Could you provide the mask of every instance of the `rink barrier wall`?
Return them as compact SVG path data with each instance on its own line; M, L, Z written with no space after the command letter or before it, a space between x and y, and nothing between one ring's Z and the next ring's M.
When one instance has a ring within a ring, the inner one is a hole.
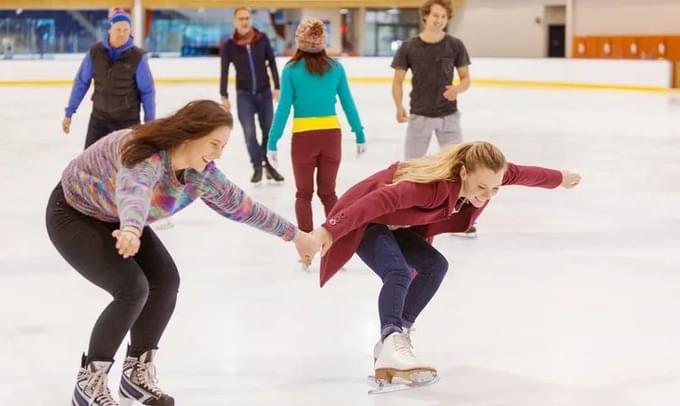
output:
M618 90L664 92L672 88L673 67L671 62L663 60L540 59L518 58L474 58L470 67L472 83L476 86L531 87ZM0 62L0 86L70 86L84 55L71 55L47 60L12 60ZM217 87L219 80L219 58L151 58L150 64L156 84L213 84ZM392 79L391 58L348 57L340 59L352 83L389 84ZM283 68L288 58L277 58L279 70ZM234 77L232 68L231 82Z
M669 92L669 87L610 85L586 83L562 82L516 81L510 80L476 79L471 82L475 86L510 87L533 88L580 89L633 91L650 92ZM71 80L32 80L30 81L0 81L0 87L54 87L58 86L65 87L69 87L73 84ZM212 84L219 85L219 78L161 78L154 80L156 84ZM350 83L365 84L390 84L393 78L362 77L349 77ZM230 84L232 85L236 82L230 78ZM410 82L409 79L404 82Z

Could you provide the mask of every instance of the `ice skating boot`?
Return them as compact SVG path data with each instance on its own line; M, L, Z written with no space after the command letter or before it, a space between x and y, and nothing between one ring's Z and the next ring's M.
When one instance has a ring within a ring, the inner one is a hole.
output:
M438 379L437 372L434 367L417 359L413 351L410 340L403 332L395 332L386 337L379 354L375 362L375 380L379 387L368 393L381 393L412 388L429 385L435 383Z
M411 338L411 334L415 331L414 327L407 328L403 327L402 329L402 333L405 337L408 342L411 349L413 349L413 346ZM383 342L380 338L374 346L373 353L374 363L376 362L379 356L383 346Z
M136 402L143 405L166 406L175 406L174 398L162 391L157 385L156 370L153 361L156 350L150 350L137 357L128 356L125 361L120 385L120 406L133 406Z
M114 400L108 387L108 372L111 368L112 362L104 361L93 361L86 364L86 357L83 353L81 361L81 367L78 373L76 384L72 399L72 406L118 406L118 403Z
M285 180L283 176L271 165L266 163L265 168L265 173L266 177L268 180L272 180L278 183L282 182Z

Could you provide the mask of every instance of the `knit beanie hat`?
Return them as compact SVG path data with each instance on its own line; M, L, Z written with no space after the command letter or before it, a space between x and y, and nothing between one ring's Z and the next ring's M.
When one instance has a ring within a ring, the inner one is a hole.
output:
M131 25L132 25L132 21L130 16L124 9L120 8L115 8L112 12L109 17L109 26L111 26L116 23L121 22L126 22Z
M326 41L326 34L324 24L321 20L313 18L300 23L296 31L295 38L297 48L302 51L310 53L319 53L325 49Z

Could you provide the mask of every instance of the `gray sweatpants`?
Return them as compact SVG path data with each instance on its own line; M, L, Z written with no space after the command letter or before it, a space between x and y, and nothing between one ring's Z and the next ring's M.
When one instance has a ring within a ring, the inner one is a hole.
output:
M426 155L433 131L437 138L440 148L445 146L462 142L462 131L460 121L460 112L442 117L428 117L410 113L405 144L405 159L409 159L418 158Z

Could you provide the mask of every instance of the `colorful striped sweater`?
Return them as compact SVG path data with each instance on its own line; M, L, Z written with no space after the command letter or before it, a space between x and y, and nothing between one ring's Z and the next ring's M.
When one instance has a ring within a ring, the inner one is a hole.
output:
M225 217L254 227L287 240L293 239L297 229L292 223L259 203L253 201L236 185L229 181L214 163L210 163L203 172L185 168L182 183L178 180L172 168L169 154L166 150L156 154L131 168L121 166L121 148L132 132L129 128L112 133L91 146L70 162L63 173L61 182L67 202L78 211L105 222L119 222L122 227L133 227L141 231L145 225L178 212L198 198L202 199L209 207Z

